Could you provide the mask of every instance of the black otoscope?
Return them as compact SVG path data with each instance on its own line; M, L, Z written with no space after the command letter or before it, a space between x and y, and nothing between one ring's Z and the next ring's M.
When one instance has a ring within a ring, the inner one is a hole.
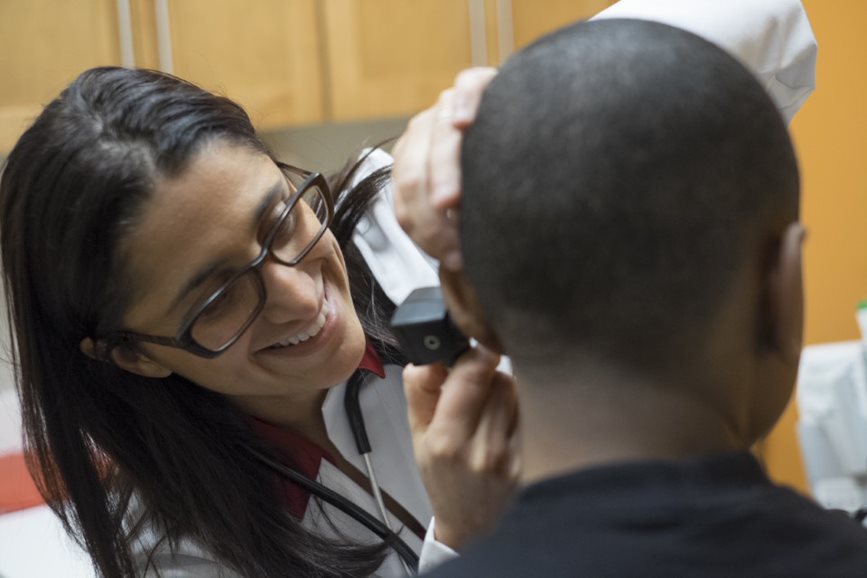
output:
M459 356L470 348L469 342L452 321L446 308L440 287L426 287L414 290L395 311L391 321L391 327L409 361L415 365L423 365L438 362L451 366Z

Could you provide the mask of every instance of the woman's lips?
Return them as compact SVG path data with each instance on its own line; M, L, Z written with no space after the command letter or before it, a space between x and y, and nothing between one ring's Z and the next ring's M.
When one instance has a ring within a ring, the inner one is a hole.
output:
M325 324L327 320L330 311L327 299L323 299L322 305L315 319L304 329L295 334L285 338L274 344L269 348L276 348L297 346L300 343L305 342L314 337L318 334Z
M273 357L294 357L310 355L328 343L334 335L340 317L338 313L339 303L329 297L327 287L324 292L323 306L318 317L310 327L319 327L315 334L303 341L299 339L297 344L281 345L295 337L299 337L300 333L283 340L279 343L262 349L257 353Z

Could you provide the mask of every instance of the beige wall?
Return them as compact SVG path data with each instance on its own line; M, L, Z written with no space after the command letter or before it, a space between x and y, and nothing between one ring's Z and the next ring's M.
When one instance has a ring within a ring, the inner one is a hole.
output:
M817 90L793 122L792 130L800 158L803 183L802 218L809 232L805 254L806 312L806 340L807 344L854 339L859 336L855 318L857 301L867 297L867 0L803 0L819 43ZM795 434L796 411L792 404L781 422L763 447L763 453L772 476L802 489L807 488Z

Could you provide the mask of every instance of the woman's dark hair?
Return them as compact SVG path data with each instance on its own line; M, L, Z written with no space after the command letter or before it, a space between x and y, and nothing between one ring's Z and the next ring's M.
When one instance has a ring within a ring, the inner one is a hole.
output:
M100 574L107 577L134 576L137 570L131 543L144 524L157 529L171 545L188 538L204 545L218 560L246 576L367 576L380 565L386 553L385 545L365 546L331 541L308 531L282 507L272 472L251 454L250 449L275 453L251 430L249 419L225 398L174 374L162 379L141 377L83 355L79 341L117 330L131 295L121 241L133 225L160 177L179 176L197 151L215 139L253 148L274 158L257 136L249 118L238 104L169 75L152 71L105 67L85 71L47 107L10 152L0 182L0 245L18 391L21 399L28 464L43 495L69 531L89 552ZM365 331L388 361L402 360L384 321L392 307L350 241L355 224L388 178L388 169L378 170L347 191L360 165L357 161L330 180L339 199L333 229L346 255L353 298ZM132 498L143 506L144 516L131 525L128 514Z

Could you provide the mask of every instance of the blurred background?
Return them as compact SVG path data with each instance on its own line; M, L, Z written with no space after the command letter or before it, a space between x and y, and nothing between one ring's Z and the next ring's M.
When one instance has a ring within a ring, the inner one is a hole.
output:
M337 169L361 145L399 134L408 116L432 104L441 90L450 86L458 70L474 65L498 65L506 55L549 30L597 12L614 2L599 0L256 0L32 0L23 2L0 0L0 73L0 155L9 150L25 126L39 110L83 69L100 65L121 65L163 69L241 102L278 152L313 169Z
M44 105L84 69L102 64L160 68L237 100L246 108L266 140L282 159L317 171L337 170L361 148L399 135L410 116L433 103L441 90L451 85L458 70L474 65L498 65L515 50L552 29L600 11L614 2L595 0L26 0L0 0L0 161ZM802 212L809 234L806 250L807 344L857 339L856 304L867 296L867 112L867 0L803 0L819 43L818 88L791 125L800 158L804 185ZM0 546L25 531L42 532L40 524L8 523L39 502L21 461L18 419L9 368L0 367ZM795 434L796 411L792 403L775 431L755 449L775 479L809 492ZM0 552L0 575L56 575L48 573L20 574L5 566Z

